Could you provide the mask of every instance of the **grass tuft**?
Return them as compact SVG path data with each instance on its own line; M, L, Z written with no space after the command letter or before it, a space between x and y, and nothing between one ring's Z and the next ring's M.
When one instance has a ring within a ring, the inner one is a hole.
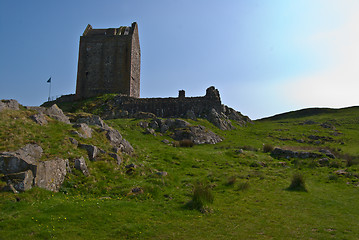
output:
M190 201L186 204L188 208L198 210L202 212L207 212L208 206L207 208L206 204L213 203L214 199L210 186L206 183L201 182L197 182L194 186L192 200Z
M299 173L295 173L292 178L290 186L287 189L287 190L292 191L303 191L307 192L306 186L305 185L305 181L303 175Z
M264 153L268 153L273 151L274 147L272 144L264 144L263 147L263 151Z

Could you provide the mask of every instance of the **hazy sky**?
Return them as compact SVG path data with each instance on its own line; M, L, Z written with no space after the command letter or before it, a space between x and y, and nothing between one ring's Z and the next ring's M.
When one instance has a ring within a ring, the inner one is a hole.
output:
M75 93L79 39L88 23L95 28L107 28L123 26L130 26L135 20L139 25L139 31L142 57L141 68L141 97L174 97L178 95L178 90L185 89L187 96L200 96L205 94L206 88L212 85L219 89L223 103L254 119L296 109L311 107L341 107L359 105L359 1L355 0L162 0L104 0L98 1L66 0L57 1L41 0L0 0L0 99L17 99L22 105L39 105L48 99L48 86L47 79L52 76L52 96Z

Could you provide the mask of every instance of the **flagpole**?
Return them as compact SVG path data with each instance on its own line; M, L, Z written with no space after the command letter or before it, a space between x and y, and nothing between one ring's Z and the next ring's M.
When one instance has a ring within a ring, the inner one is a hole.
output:
M50 80L49 84L50 82L49 89L49 94L48 101L50 101L51 89L51 81L52 83L51 78L50 76Z

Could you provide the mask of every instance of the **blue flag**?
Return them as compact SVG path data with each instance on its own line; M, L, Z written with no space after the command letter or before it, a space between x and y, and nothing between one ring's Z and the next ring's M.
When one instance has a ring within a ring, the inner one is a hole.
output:
M47 81L47 83L51 83L51 76Z

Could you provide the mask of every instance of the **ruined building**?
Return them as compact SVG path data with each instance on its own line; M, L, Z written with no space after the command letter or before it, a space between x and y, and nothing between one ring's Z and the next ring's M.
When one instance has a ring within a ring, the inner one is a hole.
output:
M231 129L232 127L230 120L234 120L243 125L251 120L238 112L222 104L218 90L213 87L209 87L206 91L205 96L195 97L185 97L185 90L180 90L178 97L168 98L140 98L140 64L141 58L137 23L132 23L131 27L126 27L103 29L94 29L89 24L80 38L79 56L76 94L63 96L56 100L55 103L71 102L100 95L111 93L117 93L118 95L107 101L106 104L100 103L99 108L103 109L102 118L136 117L138 112L152 113L158 117L167 118L190 118L194 119L198 117L207 119L222 129ZM45 105L52 104L53 102L43 104Z
M140 95L140 63L141 59L138 29L138 25L134 22L130 27L126 27L102 29L93 29L91 25L88 25L80 39L79 55L76 94L76 99L86 98L109 93L116 93L138 98Z

